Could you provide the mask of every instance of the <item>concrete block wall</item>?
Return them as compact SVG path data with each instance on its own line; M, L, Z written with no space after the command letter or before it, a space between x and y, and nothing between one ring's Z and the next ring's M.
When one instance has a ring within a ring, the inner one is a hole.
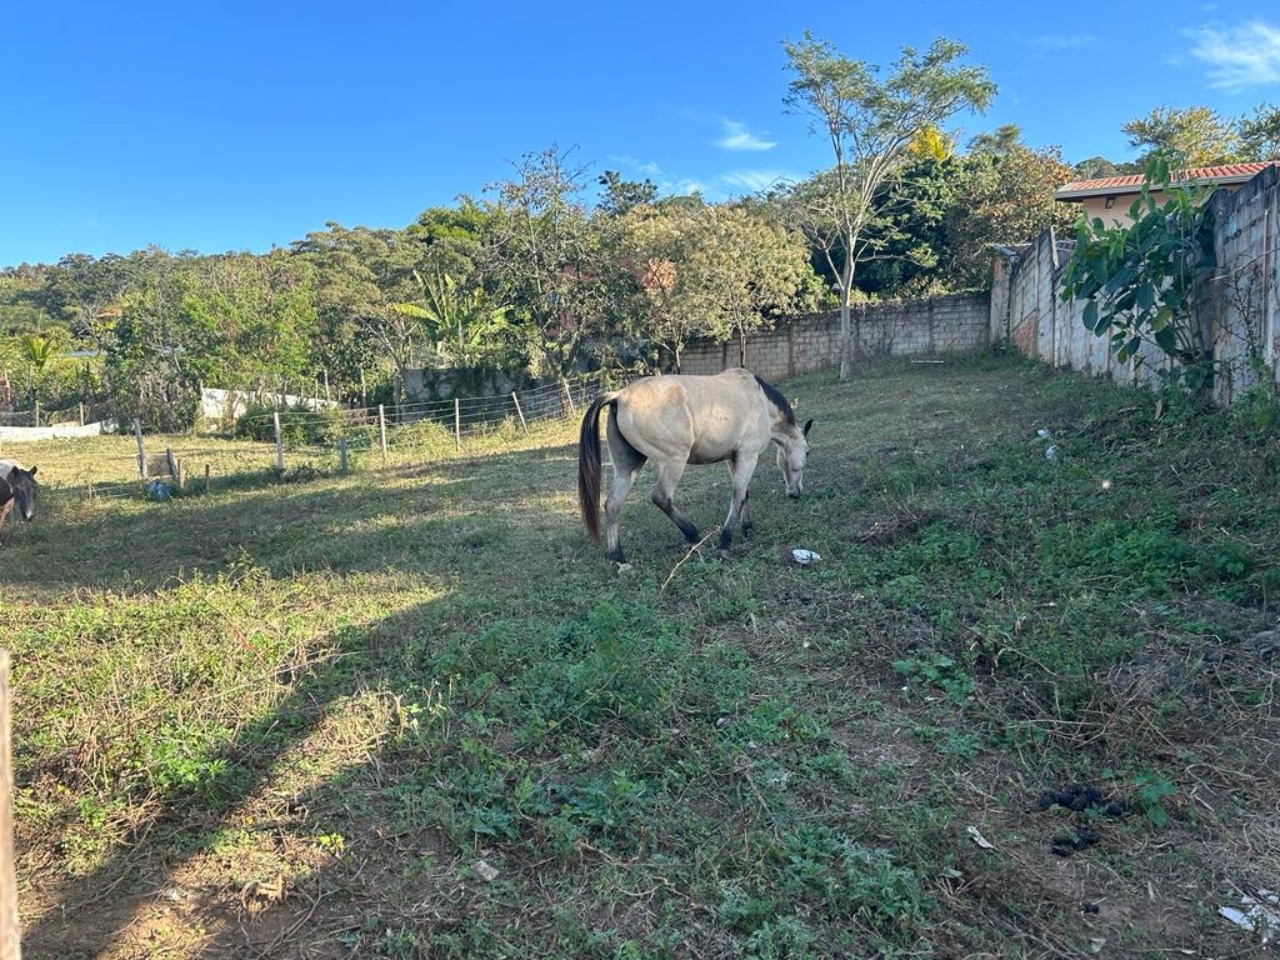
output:
M1217 269L1197 297L1199 314L1222 371L1215 384L1215 400L1226 405L1266 378L1280 387L1280 263L1280 170L1266 168L1236 192L1221 190L1212 199ZM994 267L989 332L991 342L1007 341L1023 355L1129 384L1148 383L1174 363L1156 347L1144 344L1137 357L1123 364L1117 362L1106 337L1099 337L1082 325L1086 301L1061 299L1061 275L1066 256L1050 230L1039 237L1014 260L999 259Z
M976 351L988 347L991 306L987 294L957 294L927 299L867 304L855 307L854 318L859 356L907 356ZM778 379L837 366L840 359L840 323L838 310L792 318L771 330L748 337L745 366L766 379ZM740 363L739 341L724 343L701 339L690 344L682 355L681 372L693 374L712 374Z

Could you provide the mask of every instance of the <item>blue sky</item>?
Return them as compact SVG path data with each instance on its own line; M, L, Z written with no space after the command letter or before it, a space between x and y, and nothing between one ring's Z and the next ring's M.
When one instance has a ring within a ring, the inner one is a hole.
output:
M1231 6L1174 1L1072 6L972 0L829 4L651 0L642 6L580 2L294 2L45 2L11 4L0 29L0 89L7 95L0 145L0 266L55 261L66 253L126 253L153 243L171 251L269 250L336 221L348 226L402 227L428 206L447 205L513 173L512 161L555 144L596 173L615 168L627 179L651 178L667 193L700 189L711 201L749 193L776 179L800 177L829 164L828 145L782 107L788 79L781 42L810 30L852 58L888 65L907 44L922 48L941 35L967 44L968 62L987 66L1000 91L985 116L958 118L960 138L1016 122L1032 146L1058 145L1069 163L1100 154L1119 160L1130 156L1120 125L1159 106L1208 105L1231 117L1280 99L1280 12L1271 0L1244 0Z

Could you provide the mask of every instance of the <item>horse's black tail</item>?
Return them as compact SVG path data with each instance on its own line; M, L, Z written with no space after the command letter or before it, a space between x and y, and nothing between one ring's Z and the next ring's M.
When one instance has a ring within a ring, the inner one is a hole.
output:
M587 531L592 540L599 540L599 500L601 484L601 454L599 432L600 412L605 405L612 404L616 399L616 394L605 394L596 398L586 410L581 426L579 448L578 488L580 512Z

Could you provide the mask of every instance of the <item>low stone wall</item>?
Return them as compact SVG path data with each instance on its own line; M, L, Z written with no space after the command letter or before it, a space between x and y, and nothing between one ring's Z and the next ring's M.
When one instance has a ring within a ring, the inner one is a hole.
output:
M908 356L977 351L989 346L991 305L987 294L955 294L934 298L866 304L854 308L854 322L858 335L857 354L866 357ZM775 329L748 337L746 348L746 367L766 379L781 379L838 365L840 356L840 323L838 310L797 317L779 324ZM707 339L692 342L682 354L681 372L692 374L712 374L741 363L740 344L735 340L724 344Z

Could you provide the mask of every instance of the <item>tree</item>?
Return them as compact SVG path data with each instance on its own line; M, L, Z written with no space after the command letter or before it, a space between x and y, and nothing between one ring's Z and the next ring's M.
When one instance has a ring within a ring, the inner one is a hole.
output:
M654 205L657 201L658 189L647 177L644 181L625 181L617 171L607 170L596 181L605 190L597 205L600 211L609 216L623 216L637 207Z
M1147 117L1130 120L1121 128L1129 136L1129 146L1142 151L1139 160L1140 165L1159 152L1176 167L1195 168L1235 162L1239 136L1234 126L1209 107L1197 106L1184 109L1162 107L1155 108Z
M812 305L816 284L803 238L769 217L768 207L754 209L748 204L714 205L701 204L635 209L627 216L623 255L636 273L641 294L638 306L640 330L669 353L674 369L679 373L683 349L692 338L703 336L739 342L739 363L745 365L745 344L752 331L770 328L778 317Z
M1211 384L1213 372L1212 347L1196 312L1196 287L1215 270L1214 242L1205 207L1206 191L1193 185L1170 186L1171 167L1159 155L1148 162L1140 195L1130 207L1130 225L1108 226L1099 218L1078 221L1077 244L1063 272L1062 297L1088 300L1083 313L1083 324L1098 336L1107 336L1120 363L1138 357L1141 345L1148 342L1178 362L1173 377L1199 396ZM1162 191L1167 199L1158 204L1151 193Z
M1009 123L997 127L995 131L980 133L971 138L968 145L969 154L987 154L997 156L1004 156L1018 149L1027 149L1022 141L1021 129L1017 124Z
M878 67L840 56L831 44L806 33L800 42L783 42L791 70L796 74L784 101L790 110L809 115L832 146L835 162L831 175L813 185L828 188L804 191L809 232L830 255L838 253L840 260L837 271L841 324L841 379L849 378L854 338L849 304L858 263L868 254L865 231L878 212L877 200L883 185L896 174L909 155L909 146L923 128L940 126L964 109L984 110L996 92L985 68L954 65L967 49L960 43L939 38L923 55L908 46L885 80L877 79Z
M1098 155L1076 163L1072 168L1074 179L1079 180L1085 180L1107 178L1119 176L1134 172L1129 169L1130 164L1117 164L1102 156Z
M1075 218L1069 206L1055 201L1055 190L1073 179L1073 171L1064 163L1056 147L1036 151L1022 145L1011 145L1001 153L984 152L965 158L963 180L954 193L954 203L944 216L944 242L939 265L940 279L951 289L986 287L991 281L991 243L1022 243L1033 239L1046 229L1070 230Z
M1256 107L1251 117L1242 117L1239 122L1239 147L1241 159L1245 161L1261 161L1280 160L1280 108L1265 103Z
M408 374L431 349L432 338L428 319L396 309L395 304L411 303L418 292L413 276L425 257L423 245L404 231L374 230L365 227L347 228L329 222L327 231L310 233L307 238L294 244L294 253L310 261L317 271L316 291L318 320L329 342L362 340L376 347L395 369L396 402L404 403Z
M609 296L610 263L579 199L585 169L570 167L568 154L553 146L537 154L527 154L515 165L516 177L486 188L497 194L497 201L490 207L483 266L489 287L502 290L524 341L533 374L561 377L568 373L585 338L603 327Z

